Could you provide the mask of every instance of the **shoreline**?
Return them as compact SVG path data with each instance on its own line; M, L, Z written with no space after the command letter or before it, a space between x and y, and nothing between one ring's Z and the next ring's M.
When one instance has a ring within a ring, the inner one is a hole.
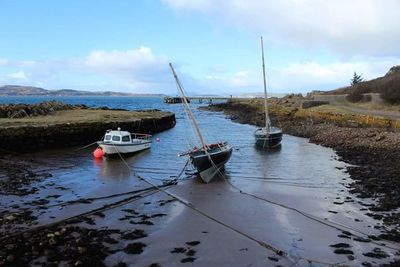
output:
M393 123L388 126L385 118L370 118L367 122L364 116L325 113L319 108L314 112L299 108L301 104L294 104L297 100L291 101L290 97L285 100L279 99L270 101L270 115L273 125L281 127L284 133L300 137L308 138L310 142L334 149L341 160L351 165L346 169L353 181L348 187L349 191L361 198L370 198L376 201L376 205L371 205L368 209L367 215L382 220L386 224L394 229L382 237L386 239L398 242L400 241L400 215L398 211L400 207L400 158L400 133ZM262 105L261 101L241 100L220 104L215 104L202 108L211 111L224 112L231 120L241 123L259 126L264 124ZM287 101L283 106L277 105Z

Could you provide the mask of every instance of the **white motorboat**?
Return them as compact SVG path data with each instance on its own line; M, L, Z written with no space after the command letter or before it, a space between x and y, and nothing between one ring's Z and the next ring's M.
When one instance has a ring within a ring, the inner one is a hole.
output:
M104 155L121 154L132 153L151 148L151 135L146 134L134 133L130 133L127 131L123 131L119 128L116 130L107 130L102 141L98 141L97 143L103 151Z

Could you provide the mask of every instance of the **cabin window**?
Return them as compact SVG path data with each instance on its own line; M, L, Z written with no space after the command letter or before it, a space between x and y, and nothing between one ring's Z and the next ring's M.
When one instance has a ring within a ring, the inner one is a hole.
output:
M119 136L114 136L116 135L112 136L112 141L117 141L118 143L121 139L121 137Z
M123 142L130 142L130 140L129 136L123 136L122 139Z
M106 141L110 141L111 139L111 135L106 135L104 140Z

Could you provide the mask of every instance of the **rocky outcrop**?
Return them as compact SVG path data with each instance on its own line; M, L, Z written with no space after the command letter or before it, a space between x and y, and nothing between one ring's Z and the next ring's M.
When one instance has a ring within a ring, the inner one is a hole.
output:
M391 67L389 71L387 72L385 76L393 75L396 74L400 73L400 65L395 66Z
M69 110L79 108L88 108L84 105L71 105L56 101L47 101L37 104L12 104L0 105L0 118L17 118L30 117L50 114L55 111L65 110Z

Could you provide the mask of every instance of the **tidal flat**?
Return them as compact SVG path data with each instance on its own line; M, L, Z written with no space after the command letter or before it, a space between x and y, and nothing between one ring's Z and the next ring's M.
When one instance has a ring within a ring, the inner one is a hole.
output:
M74 147L19 154L1 154L1 176L29 182L20 186L21 192L8 193L2 192L0 240L2 248L0 256L3 265L36 265L177 266L216 266L290 266L294 264L301 266L335 264L351 266L366 265L397 265L399 242L383 235L396 230L396 225L388 225L380 217L369 214L386 215L387 211L373 211L378 199L359 196L351 192L354 181L348 171L355 165L340 161L341 157L333 149L310 143L306 138L284 135L281 148L267 153L255 147L253 138L254 126L232 122L223 113L195 110L195 115L209 142L222 135L234 146L234 153L222 176L204 185L186 164L186 159L177 157L178 153L185 150L192 134L183 114L183 109L175 107L176 126L153 136L152 149L121 159L117 157L95 160L91 155L93 148L78 150ZM159 185L156 190L151 184Z

